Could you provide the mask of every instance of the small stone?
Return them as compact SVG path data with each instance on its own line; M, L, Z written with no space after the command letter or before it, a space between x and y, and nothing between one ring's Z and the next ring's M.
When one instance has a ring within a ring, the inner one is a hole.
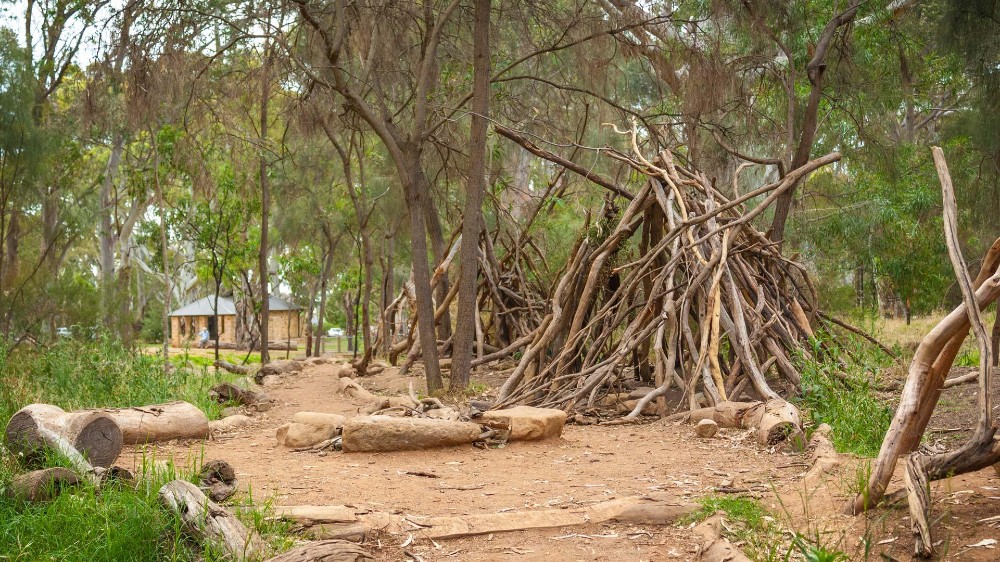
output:
M695 427L695 432L697 436L704 438L710 438L715 436L719 428L717 423L710 419L701 419Z

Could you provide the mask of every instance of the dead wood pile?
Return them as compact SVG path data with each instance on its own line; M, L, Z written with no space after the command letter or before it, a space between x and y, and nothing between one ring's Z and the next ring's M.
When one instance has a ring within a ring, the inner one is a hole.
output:
M663 397L673 384L682 391L691 409L720 404L747 391L753 399L772 400L797 391L801 379L791 360L796 353L809 354L813 322L819 322L815 292L803 267L787 257L750 223L801 177L840 158L837 152L812 161L780 179L730 200L701 171L680 165L670 151L662 151L653 163L640 156L633 134L634 157L607 150L646 178L641 188L621 211L609 197L601 214L578 241L546 305L545 314L532 331L518 363L500 390L498 407L519 403L578 410L592 407L626 377L643 379L655 384L626 417L636 417L654 399L662 416L666 412ZM625 243L638 233L638 252L632 256Z
M911 362L896 412L884 439L878 457L872 467L867 487L846 508L846 512L857 514L877 505L884 495L899 461L905 464L904 483L910 510L912 531L916 539L914 552L917 557L928 558L936 553L932 535L931 494L930 482L994 466L1000 463L1000 447L996 438L997 428L994 419L991 369L995 368L996 341L987 333L983 310L1000 298L1000 239L996 240L981 263L978 275L972 280L958 239L957 207L954 189L943 151L933 146L932 151L942 189L944 234L951 261L964 301L935 326L920 343ZM970 330L975 335L980 355L980 363L977 376L979 417L970 439L954 449L934 454L924 454L919 449L920 442L938 402L948 373Z

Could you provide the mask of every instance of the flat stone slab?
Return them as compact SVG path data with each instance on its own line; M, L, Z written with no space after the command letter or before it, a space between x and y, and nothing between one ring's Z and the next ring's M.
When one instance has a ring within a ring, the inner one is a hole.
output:
M562 410L524 406L516 407L502 410L492 410L484 412L481 418L484 424L491 426L504 425L511 430L509 441L524 441L541 440L560 436L568 414Z

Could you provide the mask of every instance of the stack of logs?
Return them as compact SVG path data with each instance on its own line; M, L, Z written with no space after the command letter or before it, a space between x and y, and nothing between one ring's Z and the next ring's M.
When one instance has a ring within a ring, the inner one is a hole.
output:
M56 406L45 404L34 404L24 407L12 416L5 429L4 442L8 450L28 466L45 463L47 452L55 451L66 459L74 469L48 468L31 471L14 479L10 489L11 494L29 501L44 501L61 485L71 485L86 481L99 487L106 478L127 474L126 470L111 466L120 454L124 445L135 445L179 439L203 439L209 436L209 419L200 409L186 402L171 402L146 407L97 409L67 412Z
M97 490L112 480L129 482L135 479L127 470L112 465L120 454L124 445L136 445L181 439L203 439L209 436L209 420L201 410L185 401L143 407L87 410L68 412L48 404L32 404L16 412L7 424L4 435L5 446L26 466L44 464L51 451L61 455L72 468L52 467L36 469L20 475L11 482L7 492L13 498L27 502L48 502L65 489L87 483ZM177 515L184 531L212 550L232 560L262 560L270 554L270 546L239 520L233 513L216 503L228 499L236 490L235 470L224 461L210 461L203 465L200 476L201 488L183 480L174 480L162 486L158 494L161 503ZM306 562L326 560L361 562L375 559L370 553L359 545L339 540L325 540L311 543L271 558L267 562ZM216 389L222 393L232 393L231 385Z

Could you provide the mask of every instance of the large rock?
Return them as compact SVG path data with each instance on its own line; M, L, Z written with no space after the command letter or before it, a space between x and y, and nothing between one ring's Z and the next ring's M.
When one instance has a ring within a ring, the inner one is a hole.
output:
M524 406L518 406L513 408L501 410L491 410L483 413L482 418L483 423L492 427L501 426L510 430L509 441L525 441L546 439L560 436L568 414L562 410Z
M347 420L343 426L342 443L344 452L370 452L416 450L472 443L478 439L482 432L481 427L475 423L423 418L383 416L358 416Z
M336 436L344 424L346 418L342 415L311 412L297 412L292 418L290 423L283 424L276 430L276 438L279 445L291 448L311 447Z

